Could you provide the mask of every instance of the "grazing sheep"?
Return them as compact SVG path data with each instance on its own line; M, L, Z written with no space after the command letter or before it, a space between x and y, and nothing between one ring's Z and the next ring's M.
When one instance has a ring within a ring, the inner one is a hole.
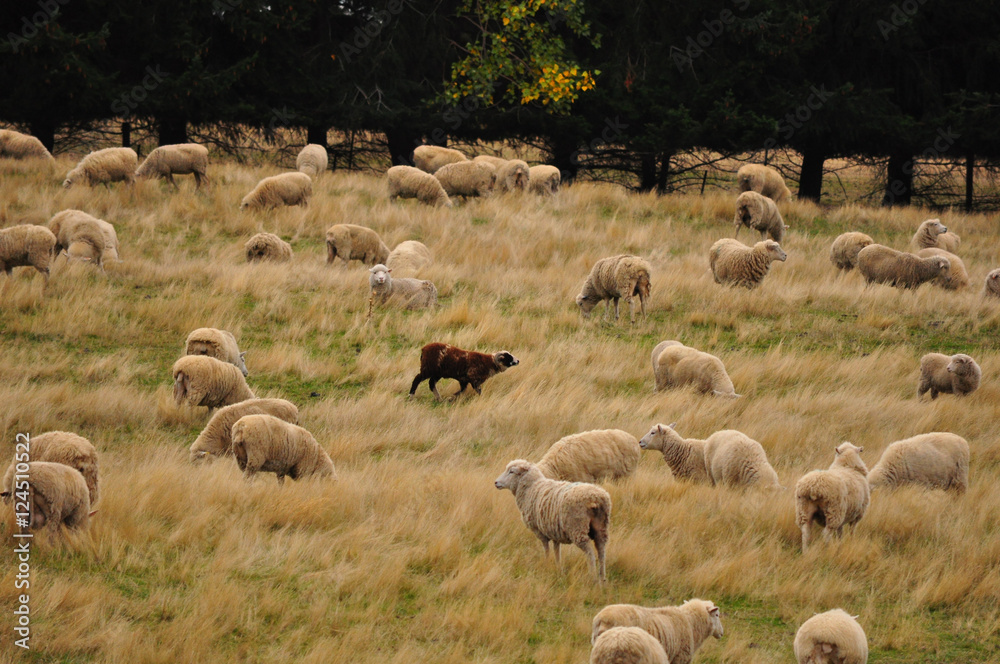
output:
M981 379L981 369L972 357L964 354L958 354L950 356L938 353L929 353L922 357L920 363L920 375L917 391L918 398L930 390L932 400L936 399L939 393L952 394L959 396L965 396L975 391L979 387Z
M53 533L57 532L61 524L72 530L84 529L91 514L88 488L84 477L74 468L57 462L34 461L27 464L27 472L11 474L11 485L5 482L1 496L6 503L14 502L16 511L21 511L22 504L27 502L29 517L27 527L18 526L18 532L37 531L47 527ZM27 501L21 496L27 491Z
M446 165L459 162L467 161L467 157L458 150L432 145L421 145L414 149L413 154L414 166L418 169L430 174L434 174L440 169Z
M201 355L186 355L177 360L171 369L174 380L173 397L178 406L187 401L191 406L205 406L210 409L241 402L256 397L248 386L240 369L230 363L221 361L213 357Z
M705 440L683 438L674 429L674 425L657 424L639 441L640 449L660 451L675 478L733 487L742 487L758 485L773 488L781 488L780 482L761 445L741 432L733 430L717 431Z
M604 607L593 619L592 630L592 643L596 643L603 633L615 627L631 626L640 628L651 634L663 647L671 664L690 664L698 648L710 637L721 638L724 633L719 608L710 600L690 599L681 605L649 608L630 604L615 604Z
M868 474L868 481L872 490L880 486L893 487L908 483L921 484L934 489L953 489L962 494L967 490L970 449L967 441L958 435L944 432L932 432L893 442L886 448L878 462Z
M865 664L868 660L868 645L865 633L856 620L857 616L851 616L840 608L815 615L802 624L796 634L794 641L794 653L798 664Z
M376 231L362 226L351 224L337 224L329 228L326 233L327 257L327 263L331 265L338 256L349 266L350 260L361 260L364 264L373 265L387 262L389 255L388 248Z
M838 269L849 271L856 267L858 254L862 249L874 243L873 239L866 234L858 232L848 232L840 235L834 240L830 252L830 260Z
M75 244L74 254L78 256L82 255L103 269L103 260L107 245L111 242L117 243L116 234L112 240L106 233L102 223L107 223L79 210L69 209L60 212L53 216L49 222L48 226L57 239L54 249L57 254ZM117 247L115 247L115 253L117 257ZM80 245L89 245L84 247Z
M67 175L63 183L64 188L69 188L80 181L92 187L101 184L107 185L111 182L124 181L131 185L134 181L138 160L136 152L130 148L108 148L92 152L84 157Z
M529 167L529 190L534 193L544 195L554 195L558 192L561 182L561 173L557 167L549 165L538 165Z
M44 276L45 285L48 283L52 263L56 255L55 247L58 239L47 227L35 225L20 225L0 230L0 269L8 276L12 276L13 268L22 266L33 267Z
M597 482L606 478L613 479L629 476L635 471L641 455L641 450L637 439L626 431L615 429L588 431L567 436L554 443L536 465L545 477L557 480L581 482Z
M497 167L496 176L496 187L499 192L507 192L524 191L528 185L530 176L528 164L522 160L515 159L505 161L502 165Z
M99 496L99 467L97 449L85 438L74 433L62 431L52 431L35 436L31 436L28 443L28 453L30 461L39 461L61 463L77 470L84 478L88 491L90 505L96 504ZM3 482L4 487L11 485L16 466L16 454L15 459L7 470Z
M326 148L318 144L308 144L302 148L297 156L295 169L313 178L317 177L327 169L329 163L328 154Z
M524 523L541 541L547 558L550 540L554 545L554 554L558 566L560 563L560 544L574 544L587 555L590 568L601 582L606 581L605 555L609 532L612 503L609 493L595 484L561 481L545 478L537 466L525 460L515 460L508 463L504 471L494 482L497 489L509 489L513 494ZM596 559L590 545L592 540L596 551Z
M669 664L668 658L660 642L645 630L637 627L613 627L600 635L594 642L590 658L590 664Z
M921 223L912 239L912 244L919 249L936 247L954 253L960 244L960 237L941 223L939 219L928 219Z
M414 273L431 264L433 260L431 252L426 245L418 241L409 240L398 244L389 255L385 263L388 268L401 272L409 272Z
M710 266L716 283L741 286L751 289L756 288L768 273L772 264L775 260L784 262L787 258L787 254L776 241L770 240L758 242L751 248L734 239L724 238L715 242L710 249Z
M469 384L481 396L481 386L488 378L520 363L510 352L500 351L491 355L473 351L468 351L443 343L429 343L421 349L420 371L412 381L409 397L413 396L420 383L424 380L428 380L430 389L437 399L442 400L435 384L441 379L450 378L459 381L459 389L454 396L460 395Z
M258 233L251 237L244 246L247 262L257 262L261 261L284 262L290 261L293 255L292 246L276 235L269 233Z
M966 268L963 261L959 257L954 254L939 248L927 248L919 250L916 254L918 257L925 258L936 256L945 257L949 262L949 270L947 275L939 275L933 282L936 286L951 290L959 290L968 287L970 282Z
M605 312L606 319L610 312L611 300L614 304L615 320L619 319L619 300L624 298L630 309L630 320L634 324L634 296L638 295L642 317L646 318L645 301L650 295L650 281L651 269L649 263L637 256L624 254L602 259L595 263L575 301L580 308L584 316L588 316L595 306L603 301L608 300Z
M691 385L702 393L731 398L739 398L743 395L735 393L733 384L721 360L713 355L684 345L676 341L664 341L654 348L652 358L654 377L654 391L658 392L666 389Z
M275 472L279 484L283 484L286 474L294 480L309 476L337 478L333 462L328 454L318 443L311 433L305 429L268 414L250 414L242 417L233 424L231 432L233 453L239 467L248 481L258 472Z
M834 532L839 536L844 525L853 526L864 516L870 501L870 489L867 479L868 471L860 455L864 448L855 446L847 441L835 448L835 458L829 469L811 471L799 479L795 487L796 511L796 523L801 529L803 554L807 550L810 538L811 525L814 520L823 527L824 539L828 539Z
M496 170L490 165L482 162L466 161L461 161L445 165L436 171L434 175L441 184L448 196L461 196L468 197L473 196L486 197L492 194L496 181Z
M437 178L430 174L414 167L401 165L392 167L386 172L389 200L393 201L397 198L415 198L426 205L452 207L452 202Z
M478 155L472 160L478 163L486 163L491 165L497 170L509 160L503 158L489 155Z
M737 182L741 192L754 191L763 195L777 202L787 199L791 199L792 195L780 173L771 167L755 164L746 164L737 171Z
M233 334L228 331L214 328L199 328L188 334L185 346L185 355L207 355L223 362L227 362L239 368L244 377L248 375L248 371L245 362L246 351L241 352Z
M264 178L244 197L240 205L240 210L271 208L282 206L291 206L300 205L308 208L308 201L312 194L312 180L308 175L298 172L288 172Z
M190 461L194 463L212 457L228 456L232 454L232 426L245 415L260 414L267 414L293 424L298 424L298 408L290 402L282 399L256 398L247 400L221 408L215 412L189 449Z
M771 239L778 243L782 242L786 227L774 201L767 197L754 191L745 191L738 196L736 203L736 211L734 219L734 225L736 229L735 238L743 226L760 232L761 240L764 240L766 235L770 235Z
M83 220L89 220L95 222L100 229L104 239L103 246L102 258L120 262L120 249L117 234L113 225L106 221L99 219L80 210L69 209L60 212L53 216L49 223L50 229L58 235L63 229L68 231ZM59 250L65 250L68 257L84 260L97 261L98 257L90 241L86 238L71 241L68 246L61 245Z
M51 162L55 160L39 139L30 135L11 130L0 130L0 158L25 159L31 159L36 158L45 159Z
M881 283L903 289L918 288L921 284L938 278L949 279L950 263L947 258L936 256L922 258L912 254L897 251L879 244L872 244L862 249L858 255L857 266L868 284Z
M370 315L375 302L384 304L391 299L403 305L405 309L433 308L437 301L437 289L431 281L408 278L399 278L393 279L390 275L391 270L384 265L378 264L370 269L369 283L370 287L369 310Z
M193 174L196 182L196 189L200 189L203 181L207 182L208 149L201 145L192 143L159 146L152 151L137 170L135 176L142 178L165 178L179 191L179 187L172 176L179 175Z
M989 297L1000 298L1000 269L994 269L986 277L984 286L983 295L985 297Z

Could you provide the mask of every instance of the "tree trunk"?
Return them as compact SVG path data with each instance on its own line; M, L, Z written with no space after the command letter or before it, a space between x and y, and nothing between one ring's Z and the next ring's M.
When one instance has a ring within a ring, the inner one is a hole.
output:
M170 117L160 117L158 120L158 145L166 145L188 143L186 120L182 118Z
M913 188L913 164L911 152L902 151L891 154L889 158L886 187L882 203L885 207L898 206L905 206L911 203Z
M809 200L819 203L822 194L823 178L823 168L826 157L819 148L805 148L802 153L803 157L800 175L798 198Z
M48 120L35 120L28 125L32 135L39 139L46 149L53 154L54 142L55 124Z
M573 182L579 173L579 165L577 147L579 143L568 134L550 135L550 143L552 151L553 160L552 164L560 170L562 183L567 185Z
M652 191L656 185L656 155L653 153L640 153L640 181L639 190L643 192Z
M673 152L661 152L659 162L660 160L659 170L657 178L657 191L661 194L666 194L669 182L670 168L670 163Z
M974 187L974 178L975 158L974 154L970 152L966 157L965 190L965 212L972 212Z
M395 127L385 128L387 144L390 155L392 165L413 165L413 153L414 147L420 143L420 138L419 134L408 129Z
M307 131L307 143L313 144L317 144L325 148L328 147L327 142L327 135L328 131L326 126L310 125L306 127Z
M123 121L121 125L121 134L122 138L121 143L121 147L126 148L131 148L131 122L127 121Z

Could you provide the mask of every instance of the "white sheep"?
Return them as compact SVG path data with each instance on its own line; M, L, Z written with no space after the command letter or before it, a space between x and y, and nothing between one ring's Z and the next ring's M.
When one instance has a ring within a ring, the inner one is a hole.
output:
M928 219L921 223L911 241L913 245L920 249L936 247L954 253L960 244L960 237L941 223L939 219Z
M298 172L289 172L264 178L242 199L240 206L240 210L270 208L282 206L297 206L308 207L308 202L313 193L312 186L312 180L308 175Z
M918 257L925 258L937 256L942 257L947 259L949 263L949 269L947 274L943 274L934 279L932 283L942 288L950 290L960 290L968 287L970 283L968 273L964 263L959 257L948 251L941 249L932 247L919 250L915 253Z
M991 271L987 276L985 280L982 296L985 297L1000 298L1000 268Z
M547 557L550 540L553 544L556 563L560 565L560 544L574 544L587 555L590 567L602 583L606 579L605 552L608 541L612 505L610 495L602 488L594 484L558 481L545 478L537 466L525 460L514 460L507 464L506 469L494 482L497 489L509 489L513 494L523 521L541 542ZM596 556L590 545L593 540Z
M90 220L97 224L104 239L103 250L100 258L121 262L119 241L115 227L105 220L99 219L80 210L69 209L60 212L53 216L49 223L50 230L58 234L63 229L67 231L83 220ZM95 262L99 259L89 239L85 238L81 240L71 240L68 246L60 242L60 248L65 250L67 257Z
M88 487L83 476L75 469L62 463L39 461L26 463L25 473L18 471L11 475L11 484L5 484L0 495L5 502L15 501L19 505L27 501L29 517L27 527L18 525L18 531L22 534L47 528L55 534L62 524L72 531L86 528L91 513Z
M211 409L240 402L256 397L248 386L240 369L232 364L204 355L185 355L173 364L172 373L174 381L173 396L178 406L187 401L191 406L205 406Z
M62 211L53 216L49 222L48 226L57 239L55 250L57 254L63 250L67 250L76 243L74 254L78 256L83 255L103 269L103 261L106 248L110 241L117 242L117 237L111 240L98 219L79 210L70 209ZM84 248L79 245L89 245Z
M390 202L398 198L414 198L428 205L436 206L453 207L452 202L437 178L432 175L417 168L403 165L390 167L386 174L388 192Z
M43 275L45 284L48 283L52 263L56 255L55 248L58 239L47 227L34 225L20 225L0 230L0 268L8 277L12 276L13 268L23 266L34 268Z
M868 645L865 633L856 620L857 616L851 616L841 609L836 609L815 615L802 624L796 634L793 647L798 664L865 664L868 660Z
M772 488L782 488L777 475L767 458L766 453L760 443L735 430L724 430L713 433L708 439L685 439L676 432L673 425L656 424L639 442L640 449L660 451L675 478L708 483L713 486L724 485L732 487L762 486Z
M336 224L328 229L326 233L327 257L327 264L332 264L337 257L341 258L347 266L351 260L359 260L368 265L383 264L388 260L389 254L388 248L376 231L362 226L351 224Z
M646 314L645 303L650 294L650 283L651 269L649 263L640 257L624 254L602 259L595 263L575 301L580 308L584 316L588 316L595 306L603 301L608 301L605 312L605 318L609 315L612 300L614 304L615 320L619 319L619 300L624 298L630 309L630 320L634 324L634 296L638 295L643 319Z
M942 256L934 256L922 258L913 254L901 252L879 244L873 244L863 248L858 254L857 267L869 285L873 283L881 283L903 289L914 289L926 282L939 278L948 280L950 272L950 261Z
M293 253L291 245L272 233L257 233L244 244L244 248L247 262L269 261L274 262L286 262L292 259Z
M406 309L433 308L437 301L437 290L434 284L430 281L411 278L391 278L391 270L384 265L378 264L370 269L369 284L370 288L369 309L369 317L376 301L380 304L384 304L391 300L400 304Z
M11 130L0 130L0 158L25 159L39 158L53 162L54 160L51 154L37 137Z
M867 475L871 489L881 486L893 487L908 483L921 484L934 489L953 489L959 493L967 491L970 450L968 442L958 435L944 432L932 432L893 442L884 451L878 462Z
M439 146L429 145L421 145L414 149L413 154L414 166L418 169L430 174L434 174L441 168L448 164L466 161L467 157L460 151Z
M246 352L240 350L233 334L228 331L215 328L199 328L194 330L187 336L185 344L185 355L206 355L231 364L239 368L245 378L248 374L245 359Z
M436 171L434 175L441 184L448 196L479 197L486 197L492 194L496 181L496 170L490 165L485 163L472 161L461 161L445 165Z
M415 273L422 268L430 265L433 261L432 253L427 246L418 241L408 240L398 244L389 255L385 263L387 267L394 270L398 273L403 272Z
M258 414L266 414L276 417L292 424L298 424L298 408L290 402L282 399L264 398L256 398L247 400L221 408L215 412L189 449L189 456L192 463L211 458L232 455L232 426L245 415Z
M318 144L306 144L296 157L296 170L312 177L316 178L328 168L329 160L326 148Z
M613 627L600 635L594 642L590 657L590 664L669 664L668 658L662 645L650 634L643 629L636 627Z
M593 619L591 640L593 644L607 631L616 627L628 626L639 627L652 635L663 647L671 664L690 664L698 648L710 637L720 639L724 633L719 609L713 602L699 599L691 599L678 606L669 606L649 608L630 604L615 604L604 607Z
M502 165L497 167L496 176L496 188L498 192L507 192L524 191L528 186L530 175L527 163L519 159L506 160Z
M792 195L780 173L773 168L767 166L755 164L746 164L737 171L737 181L740 191L755 191L777 202L787 199L791 199Z
M560 171L556 166L544 165L537 165L529 167L529 190L534 193L544 195L554 195L558 192L561 182L561 175Z
M678 341L671 340L660 342L653 350L652 359L654 378L654 391L658 392L670 388L675 388L690 385L701 393L730 398L740 398L742 395L736 393L732 382L721 360L713 355L684 345Z
M773 200L755 191L745 191L738 196L736 203L736 210L734 219L735 233L734 238L738 237L739 232L743 226L759 231L762 241L768 235L777 243L782 243L786 227L779 211Z
M853 270L857 265L858 252L875 242L869 235L859 232L847 232L838 236L831 245L830 259L834 266L841 270L848 271Z
M77 470L83 477L87 487L90 505L95 505L99 497L99 466L97 450L89 440L74 433L62 431L52 431L30 437L27 451L30 461L61 463ZM3 486L12 486L11 477L15 474L17 455L4 476Z
M975 391L980 385L982 372L980 368L973 358L965 354L958 354L950 356L939 353L928 353L921 358L920 365L920 374L917 391L918 398L922 397L926 392L930 391L932 400L936 399L939 393L952 394L959 396L965 396Z
M498 170L501 166L505 164L508 160L504 158L490 155L479 155L474 157L473 161L481 163L485 163L489 164Z
M124 181L130 185L134 182L138 161L138 157L135 151L130 148L108 148L88 153L67 175L63 183L64 188L69 188L79 182L85 183L92 187L101 184L107 185L111 182Z
M180 175L193 174L196 185L196 189L200 189L203 181L207 182L208 149L201 145L192 143L159 146L152 151L136 171L135 176L142 178L165 178L179 191L179 187L173 179L173 175Z
M305 429L268 414L253 414L243 416L233 424L231 431L233 453L239 467L248 481L258 472L275 472L279 484L283 483L286 475L295 480L308 476L337 478L334 465L329 455L318 443L311 433Z
M751 248L734 239L726 238L717 241L711 246L709 257L711 270L716 283L721 284L742 286L751 289L756 288L768 273L773 262L787 260L787 254L776 241L770 240L759 241Z
M813 520L823 526L824 539L829 539L832 533L839 535L844 526L853 526L860 521L866 512L870 501L870 489L867 479L868 470L860 456L864 448L855 446L847 441L835 448L835 458L828 470L813 470L799 479L795 487L796 511L796 523L801 530L803 553L807 550L810 538L811 526Z
M545 477L558 480L580 482L597 482L606 478L615 479L631 475L637 467L641 454L638 440L628 432L616 429L586 431L567 436L554 443L536 465Z

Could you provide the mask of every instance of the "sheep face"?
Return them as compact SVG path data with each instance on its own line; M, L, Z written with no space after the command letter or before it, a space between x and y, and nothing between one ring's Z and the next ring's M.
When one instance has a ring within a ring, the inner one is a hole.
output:
M242 351L239 355L239 362L237 365L244 377L248 377L248 370L245 363L245 359L246 351Z
M661 424L654 425L651 429L639 442L640 448L644 450L662 451L666 443L667 428L674 429L675 423L665 426Z
M949 259L939 256L934 258L933 262L940 276L947 281L951 281L951 268Z
M768 240L764 242L765 247L772 259L784 262L787 258L786 252L782 249L778 243L772 240Z
M953 356L946 368L949 373L954 373L958 375L965 375L971 372L974 361L970 356L963 354L958 354Z
M369 271L373 275L372 279L374 284L381 285L385 284L388 278L388 275L392 270L382 265L373 266Z
M503 371L511 367L518 365L520 361L507 351L501 351L494 354L494 358L498 367Z
M601 300L595 295L589 295L581 293L576 298L576 304L579 306L584 317L588 317L593 309Z
M933 220L927 220L934 223L929 223L928 226L932 235L940 235L948 232L948 228L942 224L937 218Z
M719 639L723 636L724 630L721 621L720 609L713 603L709 602L707 607L709 620L711 625L711 634L714 638Z
M496 488L501 490L508 489L516 494L518 487L523 476L534 467L530 462L523 460L515 460L509 462L503 473L495 480L494 484Z

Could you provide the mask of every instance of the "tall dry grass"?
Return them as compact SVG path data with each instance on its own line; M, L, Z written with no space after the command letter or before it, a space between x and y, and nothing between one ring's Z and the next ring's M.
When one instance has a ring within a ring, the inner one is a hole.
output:
M185 177L178 194L164 183L64 191L58 184L71 162L61 158L51 171L0 162L0 226L44 222L59 210L74 206L116 224L124 260L105 272L59 260L48 288L27 268L0 280L0 451L8 457L16 433L68 428L88 437L102 453L102 498L89 532L64 545L39 541L32 558L33 658L61 662L584 662L589 654L590 619L606 603L669 604L699 595L722 606L727 636L699 651L699 662L790 662L794 631L811 614L839 606L860 615L876 662L997 662L1000 658L1000 355L997 350L1000 306L979 299L983 276L1000 263L994 219L943 213L941 219L964 237L960 252L976 284L969 293L865 287L858 274L837 275L826 255L837 233L856 229L901 249L929 211L784 204L789 257L753 292L718 287L707 269L708 246L732 234L733 195L654 197L598 186L573 186L551 199L510 197L470 202L450 210L387 203L383 183L375 176L324 174L310 207L242 215L237 203L259 178L278 171L218 163L209 168L213 185L197 193ZM595 586L578 551L566 551L562 575L523 525L511 496L491 484L512 457L538 458L551 443L570 432L617 427L641 436L655 422L673 422L688 437L736 427L762 443L784 484L828 463L842 439L863 445L869 466L889 442L929 430L948 430L966 437L972 446L971 490L962 497L914 489L875 493L871 509L854 533L801 555L791 492L747 493L674 482L661 457L647 452L635 477L608 486L614 501L606 587ZM246 486L232 460L191 468L185 451L207 419L204 410L177 410L170 397L170 368L191 328L229 328L248 352L249 382L258 395L288 397L336 463L340 482L275 482L267 475ZM324 264L323 231L336 222L376 228L390 246L409 238L427 243L437 260L419 276L435 281L441 295L435 312L382 310L367 324L367 271ZM654 268L650 316L633 326L580 319L572 300L594 261L624 251L647 256ZM404 399L423 344L432 341L514 353L522 364L487 382L482 394L439 405L422 385L415 400ZM743 400L716 400L683 391L653 394L649 351L670 337L722 356ZM983 365L983 386L967 399L915 400L918 358L927 351L969 352ZM296 250L291 265L243 264L242 243L258 230L278 233ZM13 567L8 556L0 571L0 614L15 603Z

